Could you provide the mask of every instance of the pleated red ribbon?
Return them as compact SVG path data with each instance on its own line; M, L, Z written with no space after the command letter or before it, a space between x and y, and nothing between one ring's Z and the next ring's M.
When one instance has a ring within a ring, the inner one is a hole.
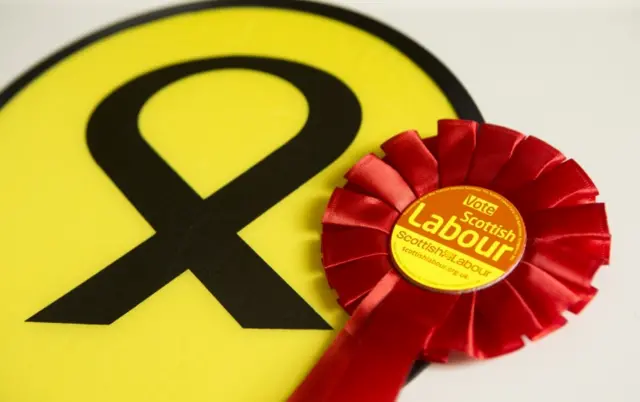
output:
M395 400L415 360L422 359L434 362L446 362L451 352L457 351L477 360L507 354L524 346L523 336L535 341L566 324L565 311L580 312L598 292L590 283L598 268L609 261L610 237L604 205L594 202L599 191L578 164L541 140L503 127L460 120L441 120L438 125L438 136L422 140L414 130L399 134L382 145L386 157L381 159L372 154L364 157L346 174L347 184L333 193L323 219L322 248L323 263L329 285L337 291L339 304L352 316L321 359L290 398L288 402L389 402ZM483 187L500 193L515 205L526 222L527 243L524 257L508 277L488 288L464 294L439 293L415 286L398 274L391 259L389 247L390 233L400 214L416 199L439 188L464 184Z

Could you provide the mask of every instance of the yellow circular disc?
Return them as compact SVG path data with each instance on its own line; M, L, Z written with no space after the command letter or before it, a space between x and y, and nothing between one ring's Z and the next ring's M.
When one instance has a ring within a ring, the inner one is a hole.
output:
M414 202L404 211L394 226L391 239L391 253L397 269L413 283L433 290L456 293L473 291L487 287L505 278L519 262L525 250L526 234L523 219L517 209L505 198L496 192L483 188L471 186L454 186L440 189L425 195Z
M482 119L471 98L452 74L429 53L398 32L365 17L331 6L295 1L233 1L188 5L148 14L98 32L54 54L14 82L0 96L0 306L0 402L139 402L284 401L316 361L346 319L324 279L319 250L320 219L331 190L342 183L341 176L355 161L395 133L412 128L427 136L435 133L437 119L458 117Z

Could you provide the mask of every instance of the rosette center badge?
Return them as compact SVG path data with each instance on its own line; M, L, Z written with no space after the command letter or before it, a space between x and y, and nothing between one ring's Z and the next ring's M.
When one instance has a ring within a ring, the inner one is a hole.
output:
M524 252L526 240L523 219L515 207L504 197L490 190L472 186L452 186L429 193L412 203L402 214L394 226L391 239L391 253L396 267L406 278L415 284L439 291L452 292L465 292L481 289L503 279L519 262Z

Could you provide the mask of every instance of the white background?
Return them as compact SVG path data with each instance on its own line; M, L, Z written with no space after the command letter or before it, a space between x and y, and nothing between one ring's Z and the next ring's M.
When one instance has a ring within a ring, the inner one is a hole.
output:
M594 283L602 290L594 302L564 329L514 354L487 362L430 367L404 390L399 401L465 402L469 401L506 402L640 401L636 377L640 355L640 233L638 176L640 159L640 0L488 0L482 1L464 0L370 0L330 1L348 6L384 21L421 43L446 64L464 83L488 121L512 127L547 140L579 161L594 179L608 205L611 229L614 236L612 265L602 270ZM177 1L135 0L0 0L0 86L4 86L24 70L70 41L125 17Z

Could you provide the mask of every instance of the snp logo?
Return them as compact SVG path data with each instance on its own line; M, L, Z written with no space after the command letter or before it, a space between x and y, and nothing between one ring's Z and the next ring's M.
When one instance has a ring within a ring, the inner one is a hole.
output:
M243 328L314 329L331 329L324 319L314 310L237 235L239 231L330 164L345 151L357 134L361 123L361 106L354 93L340 80L325 71L303 64L281 59L245 56L198 59L161 68L133 79L110 94L99 104L90 118L86 132L89 149L95 161L156 231L153 236L30 318L34 322L93 324L111 324L186 271L187 267ZM296 136L208 198L202 199L144 140L136 123L143 106L156 93L174 82L200 73L228 69L245 69L269 74L289 82L303 93L308 103L308 120Z

